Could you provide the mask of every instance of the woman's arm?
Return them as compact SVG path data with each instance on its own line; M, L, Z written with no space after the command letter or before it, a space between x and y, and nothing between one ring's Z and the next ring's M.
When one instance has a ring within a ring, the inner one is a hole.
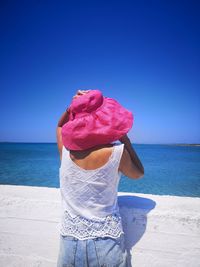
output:
M62 159L62 149L63 145L61 132L63 124L64 125L67 121L68 123L69 117L69 110L67 109L61 116L58 122L56 131L57 143L58 148L60 156L60 159Z
M70 112L68 108L67 108L65 112L63 113L58 122L56 131L57 143L58 148L60 155L60 159L62 159L62 149L63 145L62 138L61 129L62 131L62 127L67 121L68 123L69 118L69 114ZM75 93L77 94L73 96L73 100L74 99L89 92L91 90L79 90Z
M130 178L132 178L136 179L142 177L144 174L144 168L131 143L127 135L124 135L120 140L123 144L124 142L124 152L123 152L120 164L120 168L119 168L122 173Z

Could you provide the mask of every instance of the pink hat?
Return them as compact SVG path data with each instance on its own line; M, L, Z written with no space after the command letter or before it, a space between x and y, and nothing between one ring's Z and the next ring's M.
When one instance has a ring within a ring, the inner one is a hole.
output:
M127 110L122 106L115 100L111 98L105 97L102 95L101 91L97 90L89 90L89 92L85 94L73 99L69 108L69 121L63 125L62 130L62 138L63 144L67 149L72 150L83 150L91 148L98 145L104 144L108 144L120 139L124 135L130 130L133 124L133 116L131 112Z

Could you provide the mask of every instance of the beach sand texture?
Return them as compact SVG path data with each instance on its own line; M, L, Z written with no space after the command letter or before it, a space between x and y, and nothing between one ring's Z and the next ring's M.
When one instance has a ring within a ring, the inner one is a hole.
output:
M126 237L126 245L130 252L130 260L133 267L169 267L173 266L178 267L195 267L200 266L200 198L148 195L150 194L119 193L119 205ZM61 203L60 192L58 188L4 185L0 185L0 266L5 267L56 267L59 245L59 233L57 227L60 220L61 210Z

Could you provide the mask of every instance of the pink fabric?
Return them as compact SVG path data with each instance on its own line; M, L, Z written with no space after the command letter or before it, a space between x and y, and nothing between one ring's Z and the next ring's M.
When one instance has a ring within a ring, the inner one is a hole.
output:
M83 150L102 144L107 144L120 139L120 138L130 130L133 124L133 116L131 112L127 110L122 106L115 100L107 97L103 97L102 93L98 90L91 90L86 94L75 99L73 99L71 104L69 108L70 112L69 121L63 125L62 130L62 135L63 145L67 148L71 150Z

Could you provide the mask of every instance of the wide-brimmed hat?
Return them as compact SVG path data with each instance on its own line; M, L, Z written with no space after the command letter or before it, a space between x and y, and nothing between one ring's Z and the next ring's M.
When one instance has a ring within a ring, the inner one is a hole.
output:
M99 145L108 144L118 140L130 130L133 124L133 114L118 103L115 99L106 97L103 96L100 90L89 90L87 93L78 97L73 99L69 107L69 121L63 125L61 133L62 133L62 138L63 144L67 149L72 150L85 150Z

